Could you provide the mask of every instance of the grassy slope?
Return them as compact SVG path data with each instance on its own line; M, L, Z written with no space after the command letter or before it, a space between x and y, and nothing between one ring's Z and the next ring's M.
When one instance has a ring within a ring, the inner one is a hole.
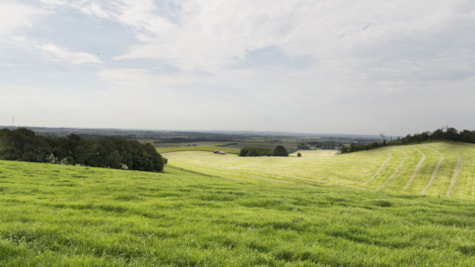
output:
M227 178L200 175L168 167L163 174L41 164L0 161L0 266L54 265L61 266L168 266L190 266L201 265L224 266L399 266L403 265L450 266L470 266L475 260L475 213L473 201L442 199L424 196L396 195L380 192L365 191L325 185L319 186L292 185L231 175ZM369 164L371 172L353 165L352 170L364 177L379 168ZM361 164L374 159L384 163L385 158L370 154L367 159L359 159ZM318 164L334 166L324 155ZM388 161L387 165L398 165Z
M170 165L212 175L245 179L275 179L287 182L314 185L335 185L374 191L383 191L397 194L424 195L471 200L475 200L475 145L459 143L428 143L418 145L387 147L375 150L341 155L335 155L336 151L302 151L303 157L278 158L272 157L248 158L242 158L231 155L220 157L209 153L197 152L187 152L165 153Z

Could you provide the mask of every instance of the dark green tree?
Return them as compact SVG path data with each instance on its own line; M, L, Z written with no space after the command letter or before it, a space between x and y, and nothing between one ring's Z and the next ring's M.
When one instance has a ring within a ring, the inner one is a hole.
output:
M463 130L464 131L460 132L460 140L464 142L475 143L475 131Z
M284 146L280 145L276 146L272 152L271 156L283 156L287 157L288 155L288 153Z
M247 157L256 156L267 156L271 155L271 151L269 149L256 147L245 147L240 150L239 156L249 156Z
M3 129L0 135L0 142L1 146L0 155L0 159L9 160L13 160L35 162L45 162L49 154L49 147L46 141L42 136L38 136L32 131L23 127L18 129L14 130Z
M61 137L46 137L37 135L31 130L21 128L16 130L0 129L0 160L12 160L36 162L42 162L68 164L77 164L95 167L100 167L149 171L153 171L158 172L163 170L164 161L161 156L151 144L142 144L136 141L132 141L114 137L105 137L95 141L83 138L73 133L65 138Z
M454 141L458 141L460 140L458 131L454 128L450 127L452 128L447 128L445 134L445 139L448 140Z

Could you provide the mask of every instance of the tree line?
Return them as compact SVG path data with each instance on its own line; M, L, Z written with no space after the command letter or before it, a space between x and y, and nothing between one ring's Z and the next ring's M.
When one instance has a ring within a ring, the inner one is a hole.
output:
M0 160L10 160L76 165L122 169L159 172L163 170L164 163L165 161L152 145L139 143L138 141L127 140L115 137L105 137L95 140L86 139L72 133L66 137L46 136L36 135L35 132L25 128L20 128L15 130L3 129L0 130Z
M445 127L447 128L438 129L432 132L428 131L412 135L408 134L408 135L402 138L398 138L394 140L387 141L385 140L368 144L352 144L343 146L339 149L341 153L347 153L359 151L368 150L390 145L402 145L418 143L429 141L449 141L460 142L475 143L475 131L464 130L460 132L454 128Z
M239 156L245 156L249 157L256 156L288 156L288 153L285 147L281 145L277 145L273 150L265 148L255 147L245 147L240 150Z

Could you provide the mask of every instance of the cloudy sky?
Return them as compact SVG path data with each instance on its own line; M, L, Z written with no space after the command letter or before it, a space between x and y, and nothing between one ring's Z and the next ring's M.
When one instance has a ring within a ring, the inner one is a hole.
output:
M321 133L377 134L401 135L435 129L448 125L460 129L475 130L475 1L467 0L225 0L0 0L0 125L12 125L12 117L17 126L121 128L192 130L243 130Z

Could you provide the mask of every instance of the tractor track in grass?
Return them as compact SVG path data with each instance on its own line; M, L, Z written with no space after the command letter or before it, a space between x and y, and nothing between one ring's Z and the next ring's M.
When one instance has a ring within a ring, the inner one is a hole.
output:
M239 179L239 177L235 177L236 175L239 176L256 179L263 180L280 183L305 186L313 187L317 186L306 183L302 183L282 180L278 178L304 181L318 184L322 184L342 187L361 190L368 190L365 188L355 186L337 183L332 182L306 178L291 176L280 175L274 174L267 174L275 178L273 178L241 172L228 171L212 168L207 169L213 171L218 171L218 174L212 174L202 170L198 170L191 168L174 166L170 166L177 169L178 169L195 173L205 175L212 177L216 177L223 178L225 177L230 178L229 175L231 175L232 179ZM332 177L326 177L331 178Z
M449 199L450 198L453 190L457 182L458 178L462 165L462 157L460 153L456 151L454 151L457 155L457 163L452 176L449 188L446 195Z
M387 153L388 157L383 163L373 176L367 180L367 181L362 184L365 185L366 185L373 181L384 169L389 161L392 159L392 154L389 152Z
M472 188L471 199L475 199L475 175L474 173Z
M363 190L367 190L367 189L360 187L349 185L342 184L319 180L305 178L288 176L278 175L273 175L275 176L284 178L289 179L293 179L298 180L311 182L324 184L337 186L355 189ZM329 177L330 179L332 178L330 177ZM297 183L295 184L300 184L298 183Z
M433 171L430 179L425 188L422 190L421 195L425 195L427 192L427 191L432 185L437 176L441 165L445 158L443 154L437 150L432 147L428 146L426 146L435 152L440 156L437 164Z
M222 178L236 180L243 180L238 178L234 177L225 176L207 173L203 171L199 171L188 168L175 166L169 165L169 167L180 170L198 174L205 176L218 178ZM281 183L287 184L300 185L304 185L306 184L301 184L299 183L286 181L269 178L260 176L243 174L242 176L250 177L256 179L264 180ZM236 173L230 172L224 172L223 174L234 174ZM312 185L307 185L310 186Z
M411 177L401 191L403 192L405 191L411 186L419 172L422 165L425 161L426 159L426 155L420 150L416 147L413 147L418 153L422 155L422 157L415 169Z
M376 189L376 191L379 191L388 185L396 176L404 165L408 158L408 154L404 151L405 150L399 149L404 155L404 158L398 166L397 168L394 172L381 186Z
M331 175L323 175L316 173L311 174L303 172L288 172L287 175L278 174L274 171L279 170L274 168L273 171L267 171L271 169L263 169L264 171L260 169L251 170L251 173L258 173L262 175L268 176L285 177L291 179L302 179L312 181L323 181L318 179L328 180L339 181L337 182L328 182L334 184L338 184L351 183L349 184L357 183L361 183L361 182L354 180L342 178L335 174ZM238 173L246 174L246 172L240 172Z
M275 158L238 158L233 155L216 157L207 157L201 151L194 154L185 154L177 153L176 157L171 157L172 164L176 160L177 168L206 175L237 180L246 180L253 183L261 183L266 181L291 186L325 187L330 186L376 192L412 193L411 194L436 196L452 199L456 198L475 199L475 182L473 153L465 147L460 147L456 144L444 143L425 143L395 148L387 148L378 151L331 158L321 157L317 154L308 154L308 158L291 158L287 159Z

